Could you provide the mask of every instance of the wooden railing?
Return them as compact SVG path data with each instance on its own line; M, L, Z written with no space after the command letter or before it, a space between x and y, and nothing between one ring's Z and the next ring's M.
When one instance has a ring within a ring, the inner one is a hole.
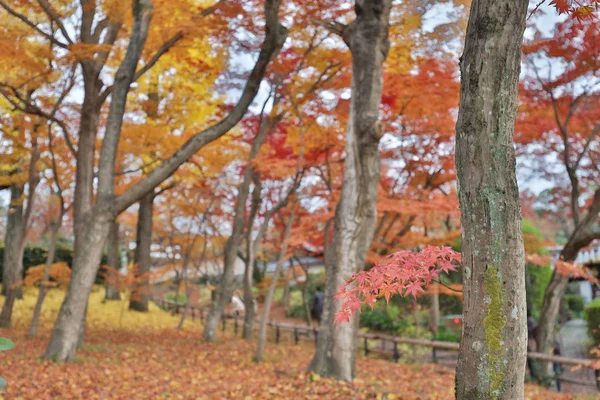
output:
M431 362L436 363L449 360L456 361L456 353L460 347L458 343L421 339L401 337L374 333L359 333L359 337L362 341L362 349L366 357L372 353L391 355L394 361L398 363L402 356L399 345L407 345L431 348ZM528 352L529 359L558 364L564 366L592 369L595 377L595 381L565 377L560 374L550 378L557 382L557 390L561 390L561 382L587 386L594 386L600 392L600 370L595 370L593 366L595 360L558 356L534 352ZM279 344L282 332L288 332L293 334L294 343L298 344L300 340L310 340L316 343L318 332L318 327L310 327L306 325L300 325L269 321L267 325L275 330L275 342ZM158 299L151 299L164 310L178 314L185 309L186 304L168 300ZM188 306L188 312L193 322L198 318L203 324L208 313L208 307L196 306ZM233 321L233 332L237 335L240 325L241 316L234 314L224 314L221 319L222 331L226 331L227 320ZM370 342L379 342L380 346L371 346ZM257 318L256 324L260 323Z

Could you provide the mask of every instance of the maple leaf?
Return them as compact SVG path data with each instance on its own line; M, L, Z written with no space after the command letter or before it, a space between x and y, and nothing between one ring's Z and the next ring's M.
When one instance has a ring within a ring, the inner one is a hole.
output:
M559 14L568 13L571 9L572 0L551 0L550 5L555 7L557 10Z

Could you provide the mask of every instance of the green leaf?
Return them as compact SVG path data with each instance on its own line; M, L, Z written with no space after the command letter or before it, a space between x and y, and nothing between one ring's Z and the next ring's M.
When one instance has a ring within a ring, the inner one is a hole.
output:
M0 338L0 351L6 351L12 349L15 345L10 339L4 338Z
M6 381L5 379L0 377L0 390L4 390L6 387Z

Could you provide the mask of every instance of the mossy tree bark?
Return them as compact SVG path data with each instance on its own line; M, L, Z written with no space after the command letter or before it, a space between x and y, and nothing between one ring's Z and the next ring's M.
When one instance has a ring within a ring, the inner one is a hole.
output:
M461 76L461 90L456 142L456 161L462 229L464 312L463 331L456 376L456 399L523 399L527 337L526 316L524 251L521 224L521 213L515 168L516 164L513 143L514 125L517 112L517 92L520 69L522 41L528 4L528 0L473 0L466 35L465 48L460 62Z

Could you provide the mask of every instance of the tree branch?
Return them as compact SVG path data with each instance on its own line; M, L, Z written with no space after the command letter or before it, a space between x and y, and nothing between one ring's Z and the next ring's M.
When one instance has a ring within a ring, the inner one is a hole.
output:
M163 55L176 43L183 38L183 32L179 32L164 43L156 52L148 62L135 73L133 80L135 83L139 78L156 64L162 55ZM108 96L113 90L113 84L104 90L100 95L100 102L103 103Z
M192 136L185 144L160 166L150 172L147 176L124 193L117 197L115 210L118 214L123 211L149 191L173 174L182 164L205 145L222 136L235 126L242 118L258 92L262 80L266 72L267 67L271 60L282 47L287 37L287 29L279 23L278 13L280 0L265 0L266 35L256 63L249 77L239 100L230 113L219 122L212 126Z
M64 25L59 17L46 0L38 0L38 2L50 19L55 22L58 26L62 34L69 44L74 44L68 33Z
M56 45L62 48L67 49L68 45L58 40L50 34L45 32L34 23L30 20L24 15L19 13L6 4L4 1L0 1L0 7L4 8L8 13L17 18L23 22L27 25L35 30L42 35L51 42Z
M344 32L347 27L347 25L335 21L329 22L316 19L311 19L311 22L324 28L333 33L343 37Z

